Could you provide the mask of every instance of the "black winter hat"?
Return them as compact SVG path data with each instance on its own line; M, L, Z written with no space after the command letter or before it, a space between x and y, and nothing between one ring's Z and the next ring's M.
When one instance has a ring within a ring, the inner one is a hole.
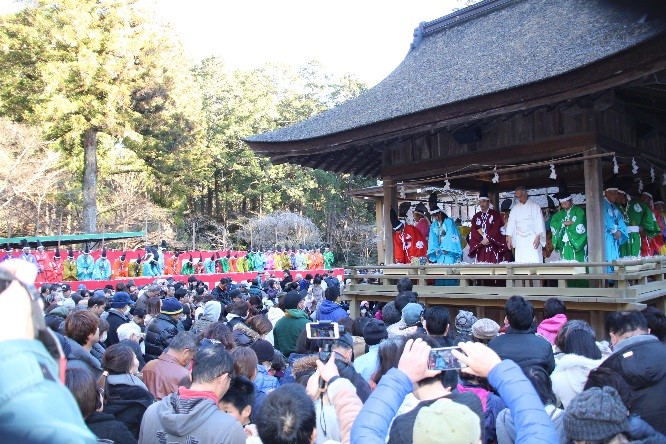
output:
M285 309L297 309L299 304L301 300L303 300L305 296L300 293L296 291L291 291L286 294L284 302Z
M594 387L580 393L571 401L564 414L564 424L568 439L575 441L598 441L605 440L628 430L628 412L619 395L615 389L607 386L602 388Z
M388 338L387 328L384 322L376 319L369 319L363 328L362 333L365 340L366 344L371 345L375 345L380 343L384 339Z
M396 323L401 320L401 314L395 306L395 302L391 301L384 306L382 310L382 316L384 321L386 325L391 325Z

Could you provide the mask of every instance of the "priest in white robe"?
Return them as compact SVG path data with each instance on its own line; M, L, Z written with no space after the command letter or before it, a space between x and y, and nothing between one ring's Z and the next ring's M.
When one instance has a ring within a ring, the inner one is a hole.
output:
M515 263L543 263L543 248L546 243L545 223L542 214L540 206L529 198L528 192L524 186L518 186L515 191L515 196L518 201L511 210L506 230L507 238L507 245L509 249L515 248Z

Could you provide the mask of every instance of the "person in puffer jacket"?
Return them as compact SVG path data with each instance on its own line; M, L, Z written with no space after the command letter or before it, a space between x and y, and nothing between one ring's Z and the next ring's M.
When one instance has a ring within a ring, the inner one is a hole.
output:
M146 345L145 354L146 362L158 358L168 346L171 340L178 332L178 322L183 310L182 305L176 298L166 298L163 302L158 316L150 321L146 329L146 336L145 341Z
M319 307L316 311L316 317L317 321L328 320L332 322L337 322L341 319L349 316L346 310L336 303L337 300L340 295L340 291L338 287L328 287L325 292L325 298L321 303Z
M513 413L517 431L516 443L553 443L558 442L557 432L545 411L535 390L517 365L509 359L501 361L497 354L483 344L466 342L458 345L465 354L453 350L454 356L469 367L463 371L487 378ZM426 377L436 376L437 371L426 369L430 348L422 339L408 340L406 344L398 365L383 376L374 392L367 400L352 427L351 444L383 444L390 424L405 396L412 391L413 384ZM448 430L445 430L449 418L442 416L435 435L431 433L430 437L439 436L441 441L446 443ZM466 436L471 442L478 442L481 437L481 430L478 426L475 436ZM437 409L424 412L432 419L437 419ZM414 427L415 432L423 433L423 428ZM450 402L441 399L438 403ZM420 423L418 415L415 425ZM455 424L455 428L461 429Z
M555 340L559 331L568 320L566 316L566 308L563 302L556 298L549 298L544 304L544 320L537 326L537 334L548 340L551 344L555 344Z

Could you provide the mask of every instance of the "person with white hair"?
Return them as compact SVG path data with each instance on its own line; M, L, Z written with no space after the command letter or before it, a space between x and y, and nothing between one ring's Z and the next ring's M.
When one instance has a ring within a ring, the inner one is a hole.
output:
M119 338L119 344L127 345L132 349L138 360L139 364L138 370L140 372L145 364L145 361L141 344L143 337L140 326L133 322L129 322L120 325L117 330L118 340Z

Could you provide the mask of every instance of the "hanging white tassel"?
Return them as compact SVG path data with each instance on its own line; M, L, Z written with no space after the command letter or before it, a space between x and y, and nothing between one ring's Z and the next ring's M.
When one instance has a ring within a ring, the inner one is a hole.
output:
M450 183L448 179L448 176L446 176L444 184L443 191L449 191L450 189Z
M636 175L638 171L638 166L635 160L636 159L632 157L632 174Z
M644 186L642 181L643 180L639 178L638 186L638 190L639 194L642 193Z
M497 172L497 167L494 167L493 172L494 170L494 175L492 179L492 183L498 183L499 181L499 176Z
M556 173L554 164L551 164L550 166L551 172L549 178L552 179L557 179L557 173Z
M614 174L618 174L619 170L619 168L616 157L614 155L613 160L613 170Z
M405 199L406 195L404 186L400 186L399 195L401 199Z
M655 181L655 173L653 165L652 167L651 165L650 170L651 182L654 183Z

